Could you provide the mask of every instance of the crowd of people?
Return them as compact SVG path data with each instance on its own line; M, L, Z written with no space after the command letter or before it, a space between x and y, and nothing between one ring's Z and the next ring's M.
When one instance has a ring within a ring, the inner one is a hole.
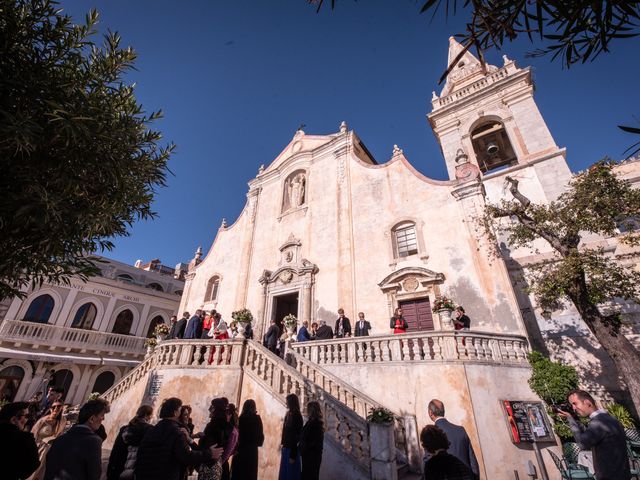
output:
M209 406L209 421L201 432L196 432L191 416L192 408L174 397L163 400L158 413L159 421L152 425L153 407L146 405L140 406L132 420L119 429L110 454L106 474L107 480L186 480L189 475L196 475L199 480L249 480L258 478L258 451L265 439L262 422L254 400L245 400L239 417L235 406L224 397L214 398ZM3 480L43 479L48 480L100 480L102 472L102 443L107 438L102 422L109 411L109 402L100 398L89 400L79 410L75 424L69 426L62 415L63 408L58 391L51 389L41 404L50 405L28 430L32 406L29 402L15 402L4 405L0 411L0 462L3 466ZM577 443L583 450L592 450L595 478L599 480L629 480L631 476L624 429L606 410L597 408L594 399L586 391L574 390L567 396L574 413L559 411L568 420ZM433 424L424 427L420 434L420 442L425 452L423 474L424 480L479 480L480 468L468 434L463 427L449 422L445 417L445 407L442 401L433 398L427 406L427 413ZM324 430L322 407L316 400L306 404L307 421L304 422L298 397L291 393L286 398L287 411L282 424L279 480L319 480L323 454ZM578 417L589 418L587 425L578 421Z
M177 316L172 316L170 320L170 330L165 339L223 339L234 338L239 335L237 323L232 321L229 326L216 309L209 311L198 309L192 317L189 312L184 312L182 318L178 320ZM244 332L244 337L249 339L253 338L252 325L248 324Z
M225 339L238 337L239 333L236 322L227 325L226 321L222 319L221 314L215 310L206 311L199 308L192 317L189 312L184 312L182 318L178 320L176 316L171 317L170 330L166 339ZM338 308L338 315L333 328L324 320L310 323L305 319L297 330L296 341L300 342L338 338L343 338L369 336L372 329L371 323L365 317L364 312L358 312L358 319L352 328L351 320L345 316L344 308ZM274 353L279 354L287 335L281 320L273 319L262 340L264 346ZM402 308L398 307L390 319L389 328L396 334L406 333L410 327L403 315ZM470 326L470 320L463 307L458 306L455 311L455 315L452 320L455 330L468 330ZM244 338L254 339L251 324L247 324L244 333Z

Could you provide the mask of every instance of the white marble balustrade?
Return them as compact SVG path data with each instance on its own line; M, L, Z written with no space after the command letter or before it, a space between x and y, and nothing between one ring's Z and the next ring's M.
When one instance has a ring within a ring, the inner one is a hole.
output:
M413 333L301 342L291 344L292 350L304 358L319 365L326 364L380 363L385 362L474 362L508 364L518 363L527 364L527 355L530 350L525 336L468 331L425 331Z
M336 379L328 380L322 384L316 383L256 342L247 342L244 371L256 378L282 400L290 393L296 393L303 407L308 401L317 400L322 406L326 429L325 438L329 438L332 442L367 472L370 468L370 446L366 419L360 413L366 408L362 406L356 412L351 405L362 404L361 400L356 401L357 395L342 382Z
M95 353L104 352L125 354L142 357L145 351L145 338L125 335L46 324L16 320L4 320L0 326L0 342L7 344L28 344L36 347L43 346L52 350L58 348L68 350L86 350Z

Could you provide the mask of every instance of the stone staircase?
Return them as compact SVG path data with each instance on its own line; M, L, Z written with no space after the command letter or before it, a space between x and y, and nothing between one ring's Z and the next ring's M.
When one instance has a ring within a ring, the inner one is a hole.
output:
M119 382L102 396L110 402L116 402L121 395L155 371L167 368L216 368L222 366L237 365L241 367L242 372L267 391L284 406L287 394L294 393L299 396L301 405L306 405L307 401L316 400L322 405L325 422L325 445L338 452L342 460L350 463L355 471L360 471L359 478L383 479L414 478L412 473L420 470L420 460L410 446L418 446L415 417L397 415L396 423L386 426L394 431L388 435L378 428L372 428L365 418L371 409L382 405L324 369L291 350L286 361L277 356L255 341L229 340L215 343L214 355L210 355L214 344L210 341L169 341L160 343L153 353Z

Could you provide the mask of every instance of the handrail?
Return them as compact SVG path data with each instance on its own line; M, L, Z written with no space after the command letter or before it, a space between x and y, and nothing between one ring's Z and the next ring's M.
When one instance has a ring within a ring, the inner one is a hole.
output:
M123 353L138 356L143 355L145 338L141 337L90 330L19 320L4 320L0 326L0 342L11 343L19 342L56 347L80 349L89 349L96 352L103 351Z
M244 365L244 371L269 389L283 403L286 396L291 393L297 394L303 409L308 401L313 400L319 401L322 406L327 430L325 437L327 439L366 472L370 472L371 464L371 455L367 420L350 408L330 392L319 386L264 347L255 341L248 341Z
M526 336L462 330L460 331L429 331L392 335L370 336L299 342L292 343L291 348L298 354L316 364L342 364L398 362L435 362L444 363L471 362L528 365L527 355L529 351L529 345Z
M288 355L288 362L294 365L303 376L333 396L364 419L372 409L382 407L383 405L330 372L318 365L308 360L298 353L292 350ZM389 409L395 417L394 431L396 450L403 462L408 463L413 460L407 436L408 427L405 423L410 418L415 422L415 416L404 416ZM417 437L414 442L418 443ZM420 466L412 465L418 468Z

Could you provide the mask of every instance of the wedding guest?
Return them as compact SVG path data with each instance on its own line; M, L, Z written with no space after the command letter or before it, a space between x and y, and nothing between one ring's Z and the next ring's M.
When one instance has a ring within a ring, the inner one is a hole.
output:
M51 406L49 414L41 418L36 422L31 431L35 438L40 461L40 466L28 480L42 480L44 477L45 463L47 454L53 441L64 432L66 424L66 420L63 416L64 410L64 404L59 401L55 401Z
M302 325L298 331L297 336L297 341L299 342L308 341L312 339L309 333L308 326L309 321L305 320L302 323Z
M229 446L232 433L234 427L229 420L227 413L227 408L230 402L225 398L216 398L212 400L210 411L210 421L206 426L199 444L200 449L206 449L214 445L221 447L223 451L218 460L203 463L198 470L198 480L207 480L211 478L229 479L229 467L226 458L223 463L223 457Z
M339 307L338 312L339 316L335 323L335 327L334 332L336 338L343 338L351 336L351 326L349 318L346 317L344 313L344 309L340 308Z
M137 461L137 455L139 447L146 434L153 426L150 424L153 413L152 407L148 405L143 405L137 410L136 415L125 428L122 435L122 439L127 451L122 471L119 477L120 480L132 480L135 478L134 474Z
M301 460L298 446L300 439L303 426L303 419L301 414L298 396L294 394L289 394L286 398L287 412L284 419L282 431L281 444L281 458L279 474L279 480L300 480L301 476Z
M28 402L12 402L4 405L0 410L0 463L2 470L2 478L6 480L19 480L29 477L40 465L37 446L33 435L24 430L29 414L28 410L29 406Z
M400 334L405 333L408 328L408 324L402 315L402 308L398 307L395 311L394 315L390 321L390 328L392 328L394 334Z
M260 417L257 413L255 400L249 399L244 402L242 412L239 418L238 432L239 434L239 441L236 453L233 458L231 470L231 480L257 480L258 468L258 447L263 446L264 438L263 425Z
M302 462L302 471L301 480L319 480L319 475L322 458L324 437L324 427L322 411L319 402L312 401L307 404L307 409L308 419L302 430L300 445L300 449Z
M438 427L434 425L427 425L421 432L420 437L421 443L426 452L430 455L424 465L424 478L428 480L447 480L451 479L462 480L475 480L476 476L459 458L447 452L450 443L445 433Z
M109 411L109 404L106 400L100 398L87 401L80 409L78 417L78 423L67 432L58 437L53 443L48 453L46 461L45 480L71 479L78 480L100 480L102 471L101 451L103 439L99 436L98 432L106 415Z

